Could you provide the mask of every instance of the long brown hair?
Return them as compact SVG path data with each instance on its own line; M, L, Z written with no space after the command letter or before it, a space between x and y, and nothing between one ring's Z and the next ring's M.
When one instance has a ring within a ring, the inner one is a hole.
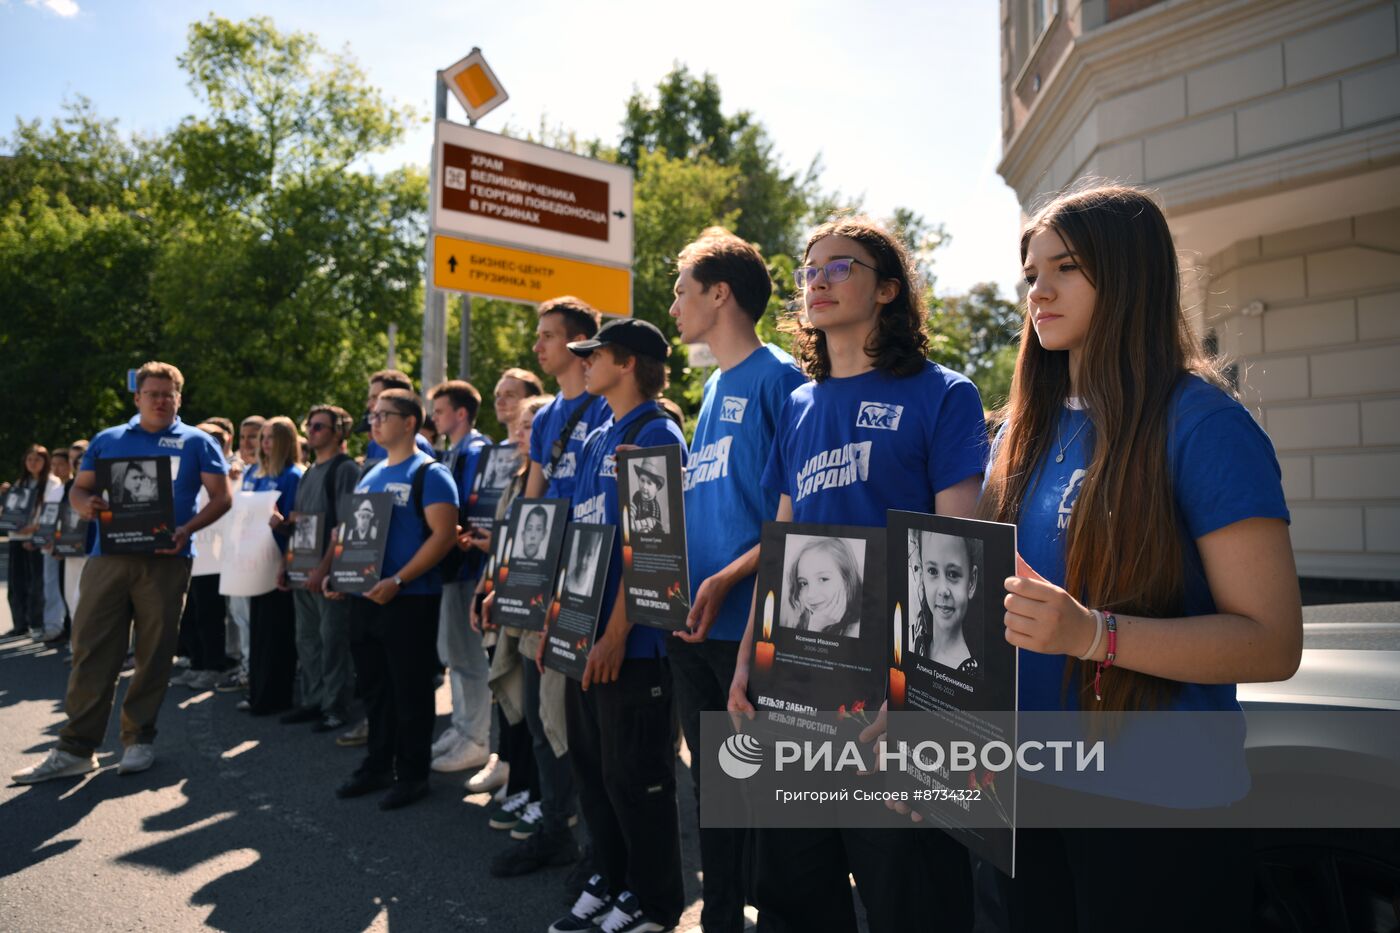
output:
M1145 193L1127 186L1105 186L1063 195L1038 212L1021 233L1020 254L1024 264L1031 236L1049 229L1059 235L1096 291L1091 323L1082 349L1077 390L1086 407L1092 430L1093 451L1066 530L1065 589L1088 606L1149 617L1172 617L1182 611L1183 556L1167 452L1169 402L1183 375L1191 372L1220 384L1214 368L1195 344L1180 305L1179 268L1167 220ZM1038 466L1049 453L1064 405L1071 392L1068 352L1042 348L1031 324L1029 301L1010 396L1003 412L1007 426L990 464L979 516L1014 524ZM1114 667L1103 674L1101 710L1151 709L1163 705L1176 690L1176 682ZM1076 685L1084 707L1091 706L1095 664L1066 658L1065 686Z
M898 238L868 218L852 217L830 221L817 227L809 237L803 255L804 263L817 241L832 236L846 237L859 243L871 254L880 280L895 280L900 290L893 300L879 310L877 323L864 349L877 370L899 377L906 377L918 373L926 361L928 338L924 330L927 313L922 300L922 284L907 251ZM780 330L793 335L793 351L807 375L819 383L830 376L830 361L823 332L793 314L780 323Z
M301 461L301 440L294 422L287 416L277 416L266 419L261 430L273 432L273 448L270 454L263 452L260 437L258 458L259 472L266 477L275 477Z

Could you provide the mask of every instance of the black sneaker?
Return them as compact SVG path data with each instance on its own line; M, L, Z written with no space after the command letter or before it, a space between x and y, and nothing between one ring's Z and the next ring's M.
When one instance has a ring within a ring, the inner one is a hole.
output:
M610 903L607 886L601 875L594 874L589 880L575 901L569 913L554 922L549 928L549 933L591 933L595 928L595 919L600 919L606 915Z
M350 778L336 789L336 796L342 799L347 799L361 796L391 787L393 783L391 775L385 774L378 774L360 771L356 771Z
M318 708L297 708L279 717L279 722L283 724L302 724L321 720L322 716Z
M386 811L400 808L411 804L426 797L430 791L429 781L425 779L416 781L394 781L389 791L379 802L379 808Z
M631 892L624 892L612 901L610 910L597 925L603 933L662 933L667 930L673 929L673 925L668 926L647 918L636 898Z
M558 867L574 863L579 859L580 853L572 832L568 829L558 833L538 831L521 843L498 855L491 861L490 872L493 877L512 877L531 873L545 867Z

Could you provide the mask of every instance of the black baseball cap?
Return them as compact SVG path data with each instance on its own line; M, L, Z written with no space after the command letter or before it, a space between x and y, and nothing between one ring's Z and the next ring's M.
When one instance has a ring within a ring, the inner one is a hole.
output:
M600 328L595 338L567 343L569 350L580 357L586 357L599 347L610 344L624 347L637 354L662 361L670 354L670 346L666 338L656 326L646 321L634 318L623 318L611 321Z

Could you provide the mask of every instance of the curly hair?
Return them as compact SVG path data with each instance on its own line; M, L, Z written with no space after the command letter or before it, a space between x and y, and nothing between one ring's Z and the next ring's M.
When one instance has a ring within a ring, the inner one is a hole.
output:
M880 278L895 281L900 288L896 297L878 311L878 319L864 349L877 370L899 377L913 376L923 367L928 349L928 338L924 328L927 312L922 301L923 286L907 250L898 238L867 217L851 217L829 221L816 228L809 237L802 257L805 262L816 242L831 236L845 237L859 243L870 256ZM794 313L784 320L781 329L793 335L793 351L808 375L819 383L830 376L830 363L825 334Z

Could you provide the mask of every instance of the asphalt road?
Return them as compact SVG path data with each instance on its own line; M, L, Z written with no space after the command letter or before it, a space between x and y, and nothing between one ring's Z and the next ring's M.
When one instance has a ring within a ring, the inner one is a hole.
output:
M95 774L32 786L0 785L0 931L186 931L204 926L241 933L287 930L329 931L474 929L540 931L567 909L563 868L505 881L489 877L489 859L512 843L504 832L489 830L487 794L463 800L464 776L436 776L430 798L392 814L379 811L373 797L339 802L332 789L355 768L362 750L338 748L330 737L235 711L238 694L199 693L172 687L161 713L157 765L143 774L118 776L119 745L115 716ZM68 668L62 652L23 641L0 643L0 773L7 776L47 751L62 723L62 699ZM698 854L690 780L678 760L688 909L678 930L698 925ZM9 631L9 619L0 585L0 631Z

